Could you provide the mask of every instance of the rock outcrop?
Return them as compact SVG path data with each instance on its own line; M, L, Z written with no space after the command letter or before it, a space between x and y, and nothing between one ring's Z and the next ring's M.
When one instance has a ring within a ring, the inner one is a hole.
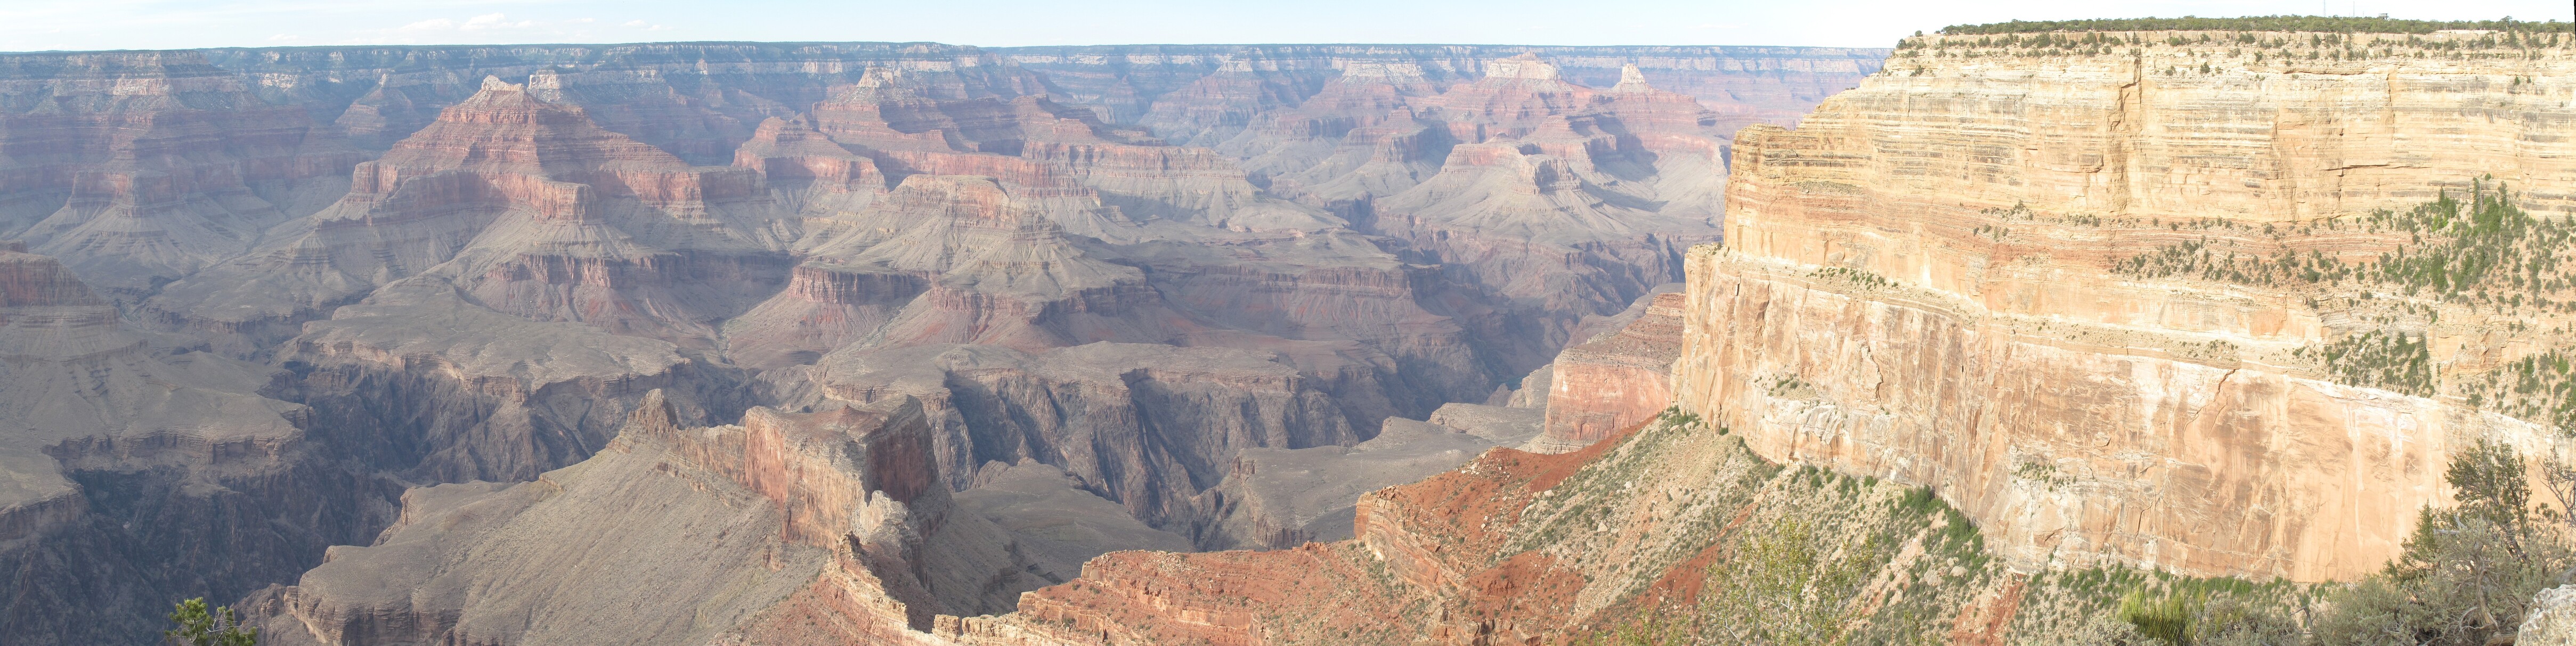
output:
M1675 393L1680 406L1738 431L1762 456L1931 486L1977 519L2018 569L2119 563L2182 572L2315 581L2363 576L2395 555L2419 508L2449 499L2441 478L2449 452L2484 439L2543 456L2564 450L2549 416L2492 383L2565 345L2554 247L2447 226L2473 216L2538 228L2575 208L2564 189L2568 143L2530 130L2567 114L2554 80L2576 60L2566 47L2482 34L2156 33L2035 39L1947 36L1913 38L1883 73L1821 105L1796 131L1755 125L1736 137L1724 246L1692 252ZM2413 269L2424 256L2516 258L2496 273Z
M2529 613L2519 627L2515 637L2516 646L2564 646L2576 643L2576 621L2569 616L2571 609L2576 609L2576 587L2560 586L2543 590L2535 597Z
M1581 344L1567 347L1551 365L1543 431L1521 449L1542 453L1560 453L1582 448L1625 428L1661 414L1673 401L1671 377L1673 362L1681 355L1684 299L1680 292L1663 292L1642 299L1629 322L1613 332L1602 333Z
M756 177L743 169L690 167L661 150L595 126L579 107L538 100L522 87L487 77L483 89L378 159L360 165L348 195L266 250L170 285L148 305L181 329L225 336L231 347L257 348L276 341L261 334L319 317L395 279L427 273L448 280L483 307L536 320L569 321L691 345L711 345L713 322L750 306L749 295L767 292L783 275L776 234L768 230L766 211L743 208L756 197Z
M1433 416L1433 423L1389 417L1375 436L1354 446L1324 446L1298 449L1250 448L1237 450L1224 480L1199 495L1203 524L1196 530L1196 544L1203 549L1286 549L1309 543L1352 539L1354 503L1369 491L1414 482L1456 467L1489 449L1526 442L1537 430L1526 410L1514 420L1508 412L1464 412L1461 408L1495 408L1453 403Z
M2088 592L2101 578L2013 573L1984 552L1967 520L1917 488L1768 464L1715 427L1668 417L1631 427L1581 451L1551 456L1501 448L1425 481L1374 491L1358 499L1355 539L1276 550L1199 553L1117 552L1092 560L1079 580L1025 594L1015 614L962 621L957 643L1467 644L1576 642L1644 635L1717 643L1786 631L1876 643L1928 640L2064 643L2083 623L2064 619L2111 613L2113 601ZM1777 598L1781 585L1799 585L1799 599Z
M264 102L240 75L209 64L201 51L13 54L0 61L0 149L0 231L27 240L34 251L56 256L112 299L131 303L165 283L247 251L267 228L315 212L343 189L351 166L364 158L337 130L317 124L298 106Z
M979 614L1001 608L1036 583L1001 528L956 508L929 458L930 426L917 401L893 398L875 406L786 415L755 407L738 427L680 428L661 396L646 397L608 452L522 484L464 483L417 489L406 495L403 518L372 546L335 548L332 559L291 586L263 591L249 606L276 643L776 643L819 639L843 643L904 643L904 636L933 629L938 614Z
M1710 236L1727 130L1856 81L1872 60L1844 50L1262 46L1202 59L1180 47L1119 60L917 43L341 47L0 55L0 231L62 258L2 258L15 410L0 410L0 457L24 499L0 503L6 562L26 593L8 599L0 630L61 643L141 642L172 598L231 599L320 563L325 545L367 543L251 601L280 638L328 643L630 641L745 643L1057 638L1011 621L945 618L1006 610L1019 591L1076 577L1084 561L1121 549L1270 545L1347 536L1353 496L1435 473L1541 432L1549 361L1657 285L1679 279L1679 248ZM584 555L613 551L702 587L653 588ZM901 426L899 451L823 430ZM578 600L556 584L620 591L617 603Z

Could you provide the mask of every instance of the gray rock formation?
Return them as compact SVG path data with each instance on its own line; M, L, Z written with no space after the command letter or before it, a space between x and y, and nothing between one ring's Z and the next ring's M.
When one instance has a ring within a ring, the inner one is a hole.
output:
M955 505L928 465L929 422L913 399L891 399L874 406L788 415L755 408L740 426L679 429L662 395L647 395L614 445L598 456L517 485L476 482L415 489L406 495L402 519L370 547L335 547L329 562L306 573L296 585L264 590L248 604L272 644L421 643L701 644L756 631L800 609L800 604L860 601L841 618L880 631L928 630L935 614L981 614L1008 610L1020 591L1041 585L1005 529Z
M1866 73L1876 57L1788 50L1264 47L1122 53L871 43L698 43L601 46L360 47L0 55L0 234L30 241L0 256L0 570L22 584L0 596L0 631L39 643L143 643L176 598L251 599L277 639L323 642L898 642L967 624L938 618L1006 609L1017 590L1074 576L1086 559L1114 549L1281 544L1334 533L1358 491L1421 477L1532 433L1531 412L1453 403L1543 404L1545 377L1521 378L1675 272L1674 251L1713 234L1708 215L1727 129Z

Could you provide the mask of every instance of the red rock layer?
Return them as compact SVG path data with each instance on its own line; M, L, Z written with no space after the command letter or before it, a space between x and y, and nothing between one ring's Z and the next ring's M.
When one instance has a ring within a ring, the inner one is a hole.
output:
M1673 361L1679 357L1683 342L1683 294L1674 292L1656 295L1642 317L1614 333L1565 349L1555 361L1543 432L1532 444L1534 451L1561 452L1576 449L1611 436L1615 432L1653 418L1674 402L1670 377Z
M264 102L234 73L209 65L199 51L15 55L0 63L0 165L0 227L28 239L35 250L56 255L109 293L138 298L157 285L242 252L265 228L319 208L317 196L362 157L332 130L317 126L302 107Z
M1467 466L1412 485L1393 487L1361 498L1357 540L1274 551L1185 554L1134 552L1108 554L1086 565L1083 579L1025 595L1014 621L1073 643L1110 644L1188 642L1240 645L1295 643L1533 643L1584 618L1568 616L1570 595L1585 586L1581 573L1551 566L1549 557L1532 552L1501 558L1505 532L1531 500L1603 453L1597 450L1550 456L1499 448Z

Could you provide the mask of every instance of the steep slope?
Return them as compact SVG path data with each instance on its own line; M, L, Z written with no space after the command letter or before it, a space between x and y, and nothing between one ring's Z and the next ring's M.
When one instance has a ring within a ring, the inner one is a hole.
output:
M0 418L12 420L0 440L0 576L12 583L0 595L0 627L18 644L138 643L156 631L171 598L198 596L228 599L320 563L325 546L361 539L383 523L398 487L335 459L329 436L314 431L312 409L261 395L284 376L272 368L156 346L153 338L121 328L114 309L53 258L24 252L21 242L0 251Z
M487 77L481 93L442 112L440 120L359 169L349 194L307 222L290 223L270 248L169 286L146 306L183 329L223 336L235 348L265 347L278 334L395 279L425 273L448 279L485 307L538 320L571 321L689 344L706 344L711 322L745 307L744 292L762 292L780 276L772 252L782 245L764 213L740 203L754 198L756 176L733 168L693 168L664 152L593 125L580 108L532 98L524 88Z
M1877 70L1887 49L1747 47L1551 47L1475 45L1112 45L990 48L999 55L1045 75L1052 85L1076 100L1106 110L1109 121L1143 124L1178 144L1213 145L1258 122L1263 113L1300 105L1337 77L1361 70L1415 74L1442 85L1485 75L1485 62L1532 53L1562 65L1570 81L1590 87L1609 87L1621 80L1623 67L1637 66L1652 83L1693 96L1714 110L1769 122L1795 120L1820 99L1856 84L1861 77Z
M1619 329L1566 348L1551 365L1545 417L1541 433L1521 449L1543 453L1559 453L1582 448L1631 425L1656 416L1673 403L1671 372L1682 350L1684 298L1680 292L1664 292L1645 298L1636 318Z
M0 234L18 230L64 259L13 283L69 300L9 315L37 368L14 377L27 433L26 502L12 627L61 643L138 642L175 595L237 598L386 528L400 487L417 487L399 527L256 603L270 624L322 642L619 640L599 625L639 625L639 638L743 643L1039 634L936 615L998 612L1018 590L1075 576L1084 560L1119 549L1276 545L1345 533L1351 495L1437 472L1541 430L1544 412L1456 404L1547 394L1520 378L1655 285L1677 279L1668 225L1701 232L1722 132L1766 102L1839 88L1866 63L1841 51L1577 48L1565 73L1517 48L1262 46L1210 59L1077 57L1051 68L978 48L918 43L676 43L465 47L345 47L0 55ZM649 476L630 419L848 448L787 427L918 400L922 492L905 508L930 542L841 548L819 531L767 540L755 526L806 521L749 513L741 490L844 512L847 483L824 475L791 486L705 464L682 490ZM558 577L628 594L607 615L529 576L594 549L636 552L694 582L748 564L792 572L727 589L647 590L595 568ZM640 628L681 594L728 599L706 624ZM1709 74L1746 76L1737 98L1659 93L1646 80L1704 84ZM1090 70L1104 64L1157 77L1098 94ZM966 560L1002 568L946 580Z
M2448 497L2440 477L2450 451L2483 438L2516 446L2526 455L2561 455L2565 439L2545 410L2559 399L2552 361L2566 344L2559 239L2568 211L2566 142L2540 133L2566 113L2557 85L2576 54L2520 35L2158 32L2036 36L1929 36L1910 40L1884 73L1824 104L1795 131L1756 125L1738 136L1724 247L1693 251L1676 393L1680 406L1740 431L1759 454L1931 486L1984 524L2016 568L2107 563L2306 581L2354 578L2386 563L2411 528L2415 510Z
M1669 417L1630 428L1583 451L1549 456L1498 448L1456 470L1367 494L1357 504L1358 539L1264 552L1113 552L1086 565L1083 579L1027 594L1013 615L965 619L958 644L1349 644L1353 643L1530 644L1640 638L1681 643L1740 643L1791 638L1858 643L2064 643L2114 609L2105 589L2160 588L2173 581L2119 569L2027 575L2002 567L1964 516L1939 504L1926 490L1764 462L1734 437L1686 418Z
M349 168L364 157L335 130L316 123L299 106L264 102L241 77L209 64L200 51L22 55L0 56L0 151L0 235L28 240L35 251L56 256L113 299L130 302L150 294L152 288L248 250L268 227L317 211L344 187Z
M905 634L930 629L937 614L974 614L999 608L1036 582L1005 533L980 517L957 511L929 459L929 425L916 401L896 398L875 406L786 415L755 407L740 426L683 429L659 395L646 397L608 452L517 486L467 482L415 490L405 496L404 517L371 547L340 547L330 562L307 573L297 585L266 590L249 605L276 643L772 643L821 640L840 643L903 643Z

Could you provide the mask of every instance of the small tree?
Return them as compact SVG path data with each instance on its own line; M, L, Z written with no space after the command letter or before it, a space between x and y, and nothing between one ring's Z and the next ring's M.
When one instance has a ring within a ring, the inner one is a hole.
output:
M2534 594L2552 585L2576 563L2576 555L2560 530L2535 523L2525 459L2505 444L2482 441L2453 456L2445 478L2454 489L2457 505L2420 510L2416 529L2403 543L2399 557L2381 572L2336 593L2329 610L2318 615L2314 624L2315 642L2329 646L2397 643L2444 646L2479 646L2510 638L2526 614ZM2543 474L2566 468L2543 458ZM2551 479L2551 491L2555 496L2560 484Z
M243 626L229 607L216 607L210 612L203 598L192 598L178 603L170 619L179 625L174 629L165 631L165 642L182 646L256 646L258 628Z

